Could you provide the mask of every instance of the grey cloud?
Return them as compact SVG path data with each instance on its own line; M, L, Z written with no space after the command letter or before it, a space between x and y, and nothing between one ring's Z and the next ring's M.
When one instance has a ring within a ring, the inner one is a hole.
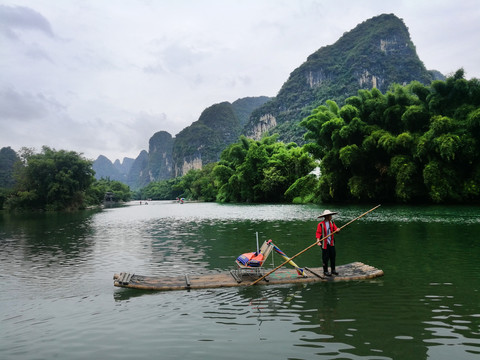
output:
M26 49L25 54L27 57L33 60L44 60L53 64L54 62L50 56L37 44L32 44Z
M186 46L172 45L163 52L162 56L164 59L167 67L175 71L186 67L190 67L203 58L202 53L191 48Z
M129 130L125 133L130 134L130 141L134 142L135 146L139 146L148 149L148 141L151 136L156 132L162 130L175 128L175 124L170 121L165 113L153 114L143 111L135 115L134 121L124 126ZM175 136L175 133L170 135Z
M68 138L69 148L84 148L87 143L89 152L94 155L87 155L94 159L100 154L107 156L112 161L123 156L136 157L140 149L148 150L148 142L150 138L157 131L164 130L172 125L164 113L156 114L152 114L145 112L141 112L137 114L132 114L132 122L116 122L100 117L95 118L93 122L80 124L73 122L69 122L69 130L75 129ZM123 149L123 155L119 153L118 148ZM60 131L58 135L62 135Z
M152 74L165 74L166 72L165 68L158 62L144 67L143 70L145 73Z
M38 31L49 37L55 37L51 26L48 20L42 15L36 11L26 7L17 6L13 7L2 5L0 5L0 31L6 36L10 38L18 38L18 31L29 30Z
M244 74L235 74L231 75L225 75L221 80L219 83L222 87L231 89L236 88L248 87L252 84L254 80L249 76Z
M8 87L0 90L0 120L16 120L27 121L46 117L51 110L56 111L63 109L63 106L53 99L49 98L42 94L34 94L26 92L21 93L12 88Z
M172 44L160 50L154 50L152 53L155 59L154 63L145 67L143 71L150 73L164 73L168 72L175 73L182 73L185 69L193 67L209 55L204 50L196 49L190 46L177 44Z

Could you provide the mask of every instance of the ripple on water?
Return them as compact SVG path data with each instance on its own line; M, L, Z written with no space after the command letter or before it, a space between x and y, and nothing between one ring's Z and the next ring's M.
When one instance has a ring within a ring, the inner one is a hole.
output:
M234 264L232 259L255 246L255 232L259 231L261 239L270 235L289 255L304 246L323 206L269 205L172 204L151 202L148 206L131 206L103 211L77 221L70 216L63 222L58 218L12 222L0 229L0 281L1 358L135 358L137 354L165 359L219 358L226 353L232 358L245 358L245 349L253 344L260 348L259 358L395 358L410 354L419 358L477 358L480 352L480 315L478 311L478 260L478 245L469 232L479 223L473 208L404 207L396 208L383 206L365 218L339 241L339 258L360 260L385 269L385 277L377 280L336 284L295 285L156 293L113 288L112 281L113 272L126 271L148 275L162 275L224 271ZM367 210L362 206L339 206L336 221L343 224ZM436 246L439 238L456 241L456 245L448 248ZM301 263L318 263L318 254L298 258ZM458 266L462 276L455 276L446 268L448 264ZM412 240L412 224L419 236Z

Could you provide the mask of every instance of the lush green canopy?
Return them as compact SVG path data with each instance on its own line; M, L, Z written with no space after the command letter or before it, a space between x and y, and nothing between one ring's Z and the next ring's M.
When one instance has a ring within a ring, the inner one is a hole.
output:
M281 202L294 199L293 197L302 195L299 185L304 177L313 177L308 175L316 166L312 157L300 147L293 143L287 144L276 141L277 136L265 137L260 141L255 141L242 136L239 142L233 144L222 152L221 159L213 170L215 177L215 183L218 189L217 200L223 202Z
M480 83L477 79L465 80L463 70L459 71L445 81L434 81L429 87L414 81L406 86L395 85L385 95L376 89L359 91L357 96L348 98L340 109L334 101L327 101L326 106L319 106L300 124L307 128L306 139L312 141L304 147L321 161L321 176L318 191L322 201L376 200L409 202L416 201L441 202L480 200Z
M196 200L228 202L288 202L294 200L301 202L307 201L312 189L317 181L315 176L308 174L314 169L316 164L312 157L300 147L293 143L287 144L278 141L276 136L266 137L259 141L255 141L242 136L239 141L229 146L223 151L219 162L208 164L200 170L191 170L185 175L180 178L166 181L155 182L140 190L136 197L158 199L171 199L177 197L183 197Z
M100 204L105 201L121 202L125 202L130 200L132 196L132 193L129 186L119 181L107 179L102 178L94 181L86 191L86 200L87 204L92 205Z
M23 163L17 168L15 189L13 194L6 202L7 207L14 209L63 210L80 208L84 206L85 192L94 181L92 165L91 161L85 159L76 152L63 150L57 151L48 147L44 146L41 153L35 154L29 149L23 149L21 156Z
M176 178L174 179L166 180L151 182L146 186L139 190L135 194L135 198L138 199L166 200L176 199L175 198L181 195L182 191L176 190L174 189L181 179L182 178Z
M15 163L19 161L19 159L15 151L9 147L4 147L0 149L0 188L10 188L14 186L15 182L14 175L13 177L14 167Z

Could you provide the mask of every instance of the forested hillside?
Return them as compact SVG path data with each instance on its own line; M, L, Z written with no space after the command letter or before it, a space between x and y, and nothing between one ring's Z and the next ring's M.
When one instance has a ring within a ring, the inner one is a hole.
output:
M98 179L104 178L108 178L112 180L116 180L126 182L126 174L122 174L119 170L109 159L102 155L100 155L93 163L93 169L95 172L95 177Z
M176 135L173 152L176 166L176 175L182 175L192 169L197 168L201 168L202 165L217 161L220 153L224 148L235 141L241 133L242 128L239 121L234 112L231 104L227 102L213 105L203 111L199 119Z
M251 97L236 100L234 103L224 102L213 105L204 110L197 121L177 134L175 138L173 152L173 158L175 165L175 176L180 176L187 173L190 169L198 169L205 165L219 160L221 152L229 145L238 140L249 117L253 110L265 103L270 98L264 97Z
M414 80L428 85L433 79L442 76L437 72L428 72L419 58L406 26L401 19L392 14L384 14L368 20L346 33L335 44L323 47L308 57L304 63L292 72L275 98L253 112L245 131L247 136L259 139L264 132L278 133L281 140L303 143L303 130L297 125L303 118L309 115L312 109L331 99L341 105L347 97L355 95L358 90L376 88L384 93L393 83L406 84Z

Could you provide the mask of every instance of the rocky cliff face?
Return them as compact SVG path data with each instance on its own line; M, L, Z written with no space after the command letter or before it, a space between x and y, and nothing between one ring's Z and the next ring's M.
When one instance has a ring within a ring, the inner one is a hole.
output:
M150 181L171 179L174 167L172 154L173 148L173 138L167 131L161 131L154 134L149 141L149 160L148 164L149 170Z
M276 118L270 113L268 113L263 115L259 118L257 123L252 123L249 128L248 133L249 137L250 137L256 140L260 140L263 134L277 125Z
M138 189L147 185L150 181L149 169L148 164L149 157L147 151L143 150L140 153L133 163L129 173L128 174L127 179L125 183L133 189Z
M174 168L172 156L173 140L172 135L165 131L161 131L154 134L149 141L149 151L142 151L133 163L127 177L126 184L130 186L133 189L138 189L145 186L152 181L166 180L172 178Z
M133 164L135 159L131 158L124 157L123 161L121 163L119 159L116 159L114 163L113 164L114 166L120 173L125 175L126 176L129 172Z
M337 101L340 106L347 97L356 95L359 89L370 89L374 87L385 93L392 83L406 84L414 80L427 84L433 80L432 73L428 72L418 57L414 44L411 42L408 30L402 20L391 14L385 14L367 20L342 36L335 44L321 48L307 58L306 62L292 72L275 98L256 110L250 118L245 130L247 136L257 139L266 131L279 132L281 140L302 143L303 130L296 126L315 107L322 104L329 99Z
M187 173L191 170L198 170L202 169L203 163L201 156L201 155L200 151L196 156L189 156L183 157L183 163L176 163L175 166L175 176L181 176Z
M243 127L247 120L253 109L265 103L270 98L264 97L257 98L246 98L237 100L233 103L225 102L213 105L203 111L198 120L188 127L182 130L175 138L173 150L173 158L175 165L174 176L182 176L192 169L201 169L203 165L218 161L221 153L227 146L237 141L242 132Z

